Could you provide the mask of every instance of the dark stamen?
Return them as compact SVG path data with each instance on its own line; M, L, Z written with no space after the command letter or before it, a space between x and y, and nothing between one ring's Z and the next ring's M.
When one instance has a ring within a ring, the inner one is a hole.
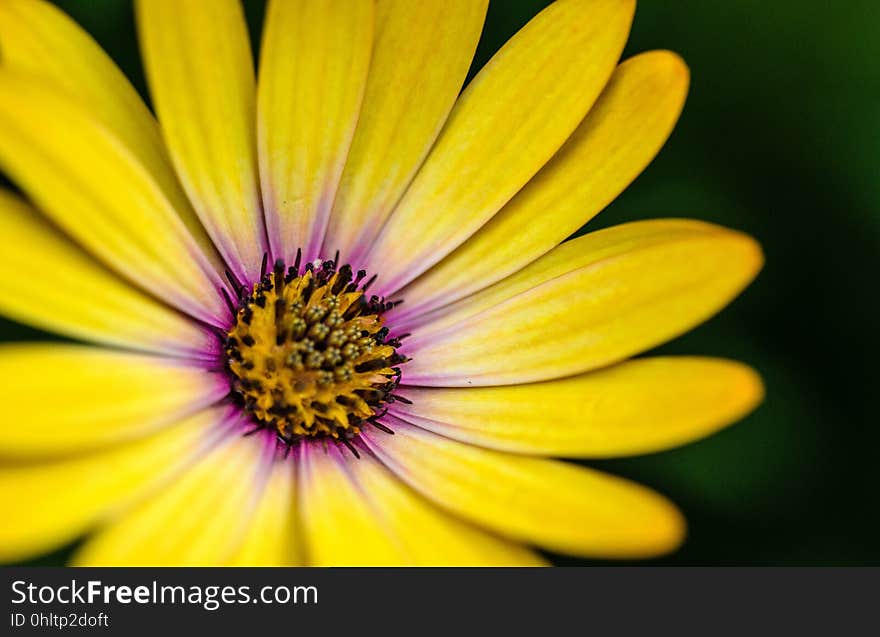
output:
M225 275L227 279L231 285L235 293L236 297L241 297L242 287L243 287L236 277L232 273L230 269L226 268L225 271Z
M339 440L348 448L355 457L355 458L360 459L360 455L357 450L347 438L343 437Z
M220 288L221 294L233 318L236 316L236 308L228 292L225 288Z
M284 285L284 280L283 275L285 267L284 260L279 259L274 262L273 271L274 285L276 294L280 295Z
M394 435L394 431L385 425L380 422L376 420L371 419L370 422L371 425L384 432L391 435Z

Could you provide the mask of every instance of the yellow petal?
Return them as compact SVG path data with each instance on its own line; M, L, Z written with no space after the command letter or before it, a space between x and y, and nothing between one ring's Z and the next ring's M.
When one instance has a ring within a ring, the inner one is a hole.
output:
M42 78L79 100L95 120L117 137L151 174L195 238L206 252L212 250L209 240L182 191L168 157L155 120L135 90L111 59L90 36L63 12L50 3L42 0L4 0L0 5L0 47L4 67Z
M411 490L385 469L366 449L362 448L360 459L334 445L329 445L326 450L316 444L301 448L300 485L303 528L310 562L317 565L541 565L543 561L531 551L492 536L446 514Z
M444 438L392 418L388 423L394 430L394 435L365 433L363 438L368 447L408 484L450 512L515 540L530 543L549 550L583 556L614 557L646 557L671 551L679 545L684 535L684 521L676 508L663 497L639 485L589 469L555 461L519 456L483 449Z
M56 223L104 262L134 282L193 316L218 325L224 322L218 318L228 313L217 291L221 283L213 262L203 253L161 188L135 156L105 127L95 120L79 102L40 80L2 68L0 72L0 165Z
M307 260L318 258L333 200L352 140L365 87L373 39L374 7L370 0L309 0L297 2L273 0L268 6L261 53L258 104L258 129L260 164L267 227L274 255L289 258L301 247Z
M493 536L448 515L413 491L390 473L362 446L360 459L334 445L324 448L311 444L300 451L301 516L309 562L321 566L377 565L381 566L494 565L512 565L533 566L543 564L542 560L529 550Z
M654 219L622 224L587 234L572 241L564 242L548 253L517 272L480 291L460 300L427 312L413 316L397 309L392 309L389 318L397 331L415 331L423 338L438 333L463 320L474 316L535 287L535 281L548 281L607 259L618 257L631 251L684 239L703 236L718 231L719 227L699 221L684 219Z
M5 424L0 430L0 456L26 457L34 455L80 452L140 437L161 427L177 421L223 398L230 391L224 375L208 373L203 367L195 367L168 359L83 346L47 344L7 344L0 347L0 402L3 406Z
M300 540L295 523L294 465L282 460L275 462L256 508L252 516L242 544L230 561L231 566L294 566L303 564L299 549Z
M408 562L402 546L389 535L382 521L346 473L347 460L335 444L328 444L325 449L317 443L300 446L296 460L298 464L298 485L299 513L307 562L313 565L328 566L402 565Z
M0 506L5 514L0 529L0 561L20 560L49 550L77 538L107 516L142 499L166 483L197 456L211 439L221 417L217 410L208 410L150 437L100 452L51 462L0 464Z
M545 564L544 560L529 549L490 534L446 513L406 485L386 468L371 454L362 452L360 460L344 459L348 475L357 488L361 497L368 500L389 536L395 538L410 565L439 566L535 566ZM350 540L356 544L357 537Z
M492 387L456 388L407 388L402 392L413 404L394 403L393 413L413 424L457 440L510 452L571 457L605 457L624 456L663 450L704 437L741 418L755 407L764 395L760 377L748 367L739 363L717 359L689 357L671 358L658 357L634 360L576 377L533 384Z
M92 115L110 129L146 165L152 168L168 162L155 120L132 86L110 58L90 36L62 11L51 3L40 0L4 0L0 5L0 40L3 66L44 78L87 103Z
M376 7L376 37L361 111L343 175L336 195L325 242L325 254L340 250L347 260L357 262L378 232L430 149L459 94L479 39L488 3L484 0L378 0Z
M14 194L0 188L0 234L4 241L4 249L0 253L0 282L5 292L0 298L0 312L16 320L71 336L135 349L204 358L216 345L216 338L203 328L138 290L106 269L49 224L45 218Z
M405 311L411 314L462 298L515 272L559 244L617 197L656 155L671 132L684 104L690 75L682 59L669 51L654 51L636 56L620 65L589 114L550 162L496 215L455 251L398 294L406 300Z
M260 473L271 460L264 439L226 432L229 436L185 471L177 480L137 507L120 515L88 540L72 559L76 565L104 566L216 566L225 564L241 544L251 520L260 484Z
M253 64L247 30L238 0L149 0L137 2L137 22L146 73L163 132L182 183L205 227L233 272L243 280L252 281L259 277L260 266L266 247L256 160L255 91Z
M432 151L370 251L371 270L381 272L384 292L395 291L445 256L485 223L546 163L576 128L609 79L628 35L635 4L634 0L561 0L550 5L515 35L492 59L467 88L452 111Z
M390 566L485 565L510 565L533 566L543 564L542 560L529 550L488 534L448 515L414 492L391 474L362 446L360 460L332 444L325 450L315 444L300 450L301 514L309 561L319 566L370 565Z
M763 262L760 248L751 237L716 226L684 221L630 223L567 242L513 276L457 304L406 341L408 353L415 357L405 368L406 384L440 386L501 385L544 380L572 375L613 363L669 340L709 318L737 295L756 275Z

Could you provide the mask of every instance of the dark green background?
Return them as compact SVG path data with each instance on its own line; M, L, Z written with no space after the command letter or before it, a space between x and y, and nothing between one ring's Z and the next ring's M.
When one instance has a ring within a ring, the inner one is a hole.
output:
M706 440L667 453L592 464L651 484L680 503L690 522L690 538L679 552L653 564L880 564L879 432L874 410L880 338L876 281L880 267L880 4L876 0L674 0L642 0L625 56L655 48L669 48L682 54L692 70L691 94L678 128L657 160L589 229L636 219L666 216L692 216L744 230L761 240L768 263L755 284L724 313L661 351L728 356L750 362L764 375L768 394L765 403L745 421ZM130 5L125 1L65 0L57 2L96 37L144 93ZM500 45L548 2L538 0L498 0L492 5L473 69L478 69ZM0 332L7 339L40 337L40 332L2 322ZM246 3L256 43L263 2ZM63 559L64 551L39 562ZM580 563L560 557L559 563Z

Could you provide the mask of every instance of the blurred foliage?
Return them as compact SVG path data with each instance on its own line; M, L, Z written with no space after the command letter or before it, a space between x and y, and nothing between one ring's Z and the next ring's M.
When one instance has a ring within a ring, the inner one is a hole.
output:
M880 430L873 410L880 342L876 276L880 265L880 6L876 0L776 0L772 3L758 0L642 0L625 56L655 48L675 49L687 60L692 72L691 94L680 124L661 155L625 194L588 226L593 229L635 219L669 216L692 216L744 230L762 241L768 262L757 282L725 312L696 330L659 350L665 353L714 354L748 361L764 374L768 394L763 407L742 422L706 440L675 450L638 458L590 463L651 485L678 501L688 517L691 537L677 554L652 563L692 564L880 564L880 513L878 509ZM119 63L140 91L146 93L128 1L61 0L57 2L87 28ZM548 3L537 0L497 0L492 4L472 74L524 23ZM247 1L246 6L254 41L258 41L264 3ZM0 324L6 339L30 338L41 333L9 323ZM559 557L562 564L584 563Z

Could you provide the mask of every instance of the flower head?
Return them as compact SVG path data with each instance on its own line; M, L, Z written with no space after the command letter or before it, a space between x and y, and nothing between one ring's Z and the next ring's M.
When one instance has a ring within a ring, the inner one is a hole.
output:
M269 0L256 74L242 11L236 0L142 0L136 3L139 38L156 118L104 52L70 18L43 0L5 0L0 9L0 167L24 192L0 191L1 312L16 319L81 342L10 344L0 347L0 500L7 519L0 529L0 559L18 560L85 537L73 560L83 564L541 564L537 549L583 556L638 557L671 551L684 537L684 520L672 503L642 486L554 458L605 458L665 449L709 434L748 413L762 397L758 375L738 362L696 357L633 357L714 315L749 283L763 263L758 245L743 233L676 218L632 223L565 240L627 187L659 150L682 110L689 72L677 54L653 50L618 64L634 13L634 0L557 0L510 40L461 92L487 9L482 0Z

